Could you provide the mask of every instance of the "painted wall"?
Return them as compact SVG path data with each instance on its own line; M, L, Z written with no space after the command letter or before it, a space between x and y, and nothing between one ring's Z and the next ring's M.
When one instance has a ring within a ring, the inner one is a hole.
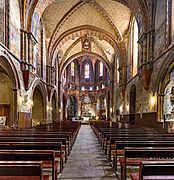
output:
M43 97L39 89L37 87L34 92L33 98L33 102L32 115L32 121L33 125L35 125L40 122L43 123L45 121L44 116L44 108Z
M11 119L6 120L8 121L7 124L11 124L9 123L12 122L13 105L13 93L12 89L14 88L12 80L9 77L9 76L3 73L0 73L0 104L4 104L9 105L10 109L9 114L10 112L9 117Z
M9 17L9 47L12 52L19 58L20 56L20 27L20 17L19 6L18 1L10 0L10 4Z
M165 47L166 28L166 5L167 1L162 0L158 0L157 3L156 11L155 24L155 48L154 46L155 58L156 58L164 51Z
M1 104L9 104L11 103L13 98L12 93L13 84L9 77L3 73L0 73L0 100Z
M35 11L32 18L31 29L31 31L36 39L38 39L38 35L39 31L38 33L39 21L40 18L38 12Z
M41 53L41 49L40 51L41 43L40 31L41 27L40 22L40 17L41 19L39 11L36 9L33 15L32 20L31 27L31 31L33 35L36 39L39 42L35 45L34 50L34 65L36 68L36 65L39 61L40 63ZM44 24L43 25L43 50L42 48L43 54L43 80L46 80L46 61L47 57L46 48L47 47L46 40L46 36Z
M1 16L0 21L0 42L4 43L4 4L5 6L4 0L1 0L0 3L0 18Z

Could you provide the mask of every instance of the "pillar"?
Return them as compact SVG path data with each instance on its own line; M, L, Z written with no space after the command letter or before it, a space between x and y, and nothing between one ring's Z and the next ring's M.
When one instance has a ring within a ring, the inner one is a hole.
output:
M12 117L13 121L11 123L13 124L9 124L13 126L14 126L14 127L18 125L18 113L17 106L18 108L17 97L17 89L13 89L13 113Z

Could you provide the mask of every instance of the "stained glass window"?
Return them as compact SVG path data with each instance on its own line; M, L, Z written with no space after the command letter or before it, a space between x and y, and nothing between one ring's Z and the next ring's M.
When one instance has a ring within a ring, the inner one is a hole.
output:
M85 67L85 78L89 78L90 73L89 68L89 64L86 64Z
M71 76L74 76L74 62L71 62Z
M117 56L116 63L116 68L117 66L116 71L116 78L118 84L120 80L119 67L119 60Z
M133 24L133 28L131 34L132 32L131 36L132 34L132 43L131 50L132 52L131 51L132 55L132 76L134 77L137 73L138 56L138 42L137 44L138 38L138 25L136 19L135 19Z
M103 76L103 64L104 63L100 62L100 70L99 75L102 76Z
M90 97L86 95L86 96L83 97L83 102L87 104L90 103L91 103L91 101Z

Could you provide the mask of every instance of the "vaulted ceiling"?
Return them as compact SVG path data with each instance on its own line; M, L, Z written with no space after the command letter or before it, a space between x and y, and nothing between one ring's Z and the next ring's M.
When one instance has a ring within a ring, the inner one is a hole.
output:
M117 1L109 0L39 0L35 8L40 14L43 23L45 27L46 35L46 43L48 50L48 57L52 58L55 52L59 52L59 60L63 63L74 55L82 52L82 39L86 36L90 39L91 43L91 47L90 51L95 54L97 54L102 57L108 62L112 62L113 59L116 52L123 52L125 47L124 40L127 37L132 19L132 15L131 11L127 6L127 0L122 0L121 2Z

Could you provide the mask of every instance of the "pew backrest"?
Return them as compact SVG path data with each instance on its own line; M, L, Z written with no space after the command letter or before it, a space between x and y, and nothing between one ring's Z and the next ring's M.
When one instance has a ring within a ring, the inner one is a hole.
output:
M32 164L32 161L50 161L52 165L52 179L55 180L56 175L55 169L56 171L55 164L55 151L53 150L21 150L0 150L0 161L25 161L24 163L28 161L31 161Z
M145 176L146 177L151 177L151 178L155 177L159 177L159 179L163 177L163 180L165 176L166 177L172 176L174 179L174 161L170 161L164 160L166 161L144 161L140 162L139 175L139 180L143 180Z
M163 159L161 158L165 159L165 158L169 159L173 159L174 157L174 147L125 147L124 150L124 158L123 175L124 179L126 179L127 160L128 158L139 159Z
M14 178L23 177L23 179L30 178L28 177L34 178L39 180L43 180L43 166L42 162L36 161L37 162L31 161L21 162L17 161L11 162L13 161L0 161L0 180L1 178L3 179L5 178L10 179L14 177Z

